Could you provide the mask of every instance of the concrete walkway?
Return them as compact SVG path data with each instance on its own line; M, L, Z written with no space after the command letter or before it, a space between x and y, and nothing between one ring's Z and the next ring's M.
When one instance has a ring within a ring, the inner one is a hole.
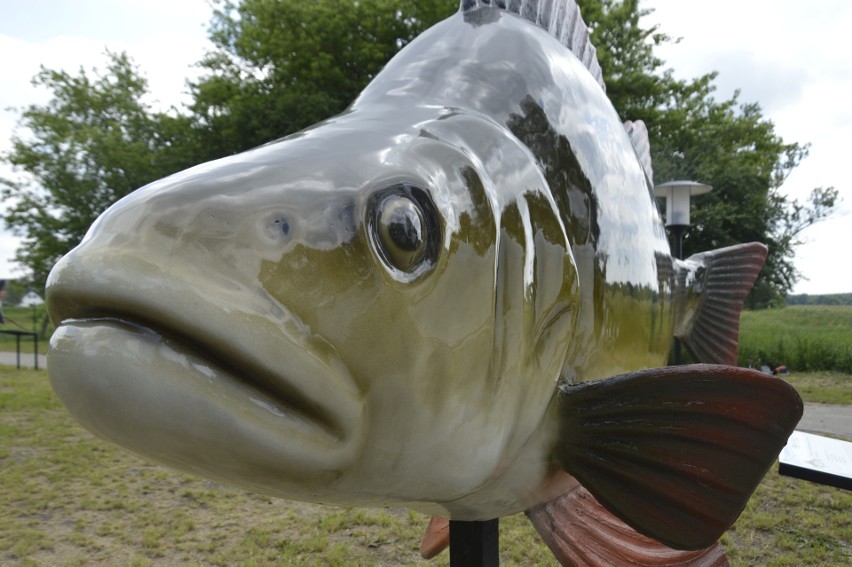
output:
M0 352L0 365L10 366L14 367L17 365L16 352ZM33 368L35 363L35 356L31 353L22 353L20 355L20 363L22 368ZM38 354L38 365L39 369L45 369L47 365L47 359L45 354Z
M852 406L811 403L806 403L804 414L796 429L802 431L818 434L830 434L839 436L852 441Z
M17 366L17 355L13 352L0 352L0 365L7 366ZM35 364L35 358L31 352L21 352L21 368L32 368ZM38 367L43 370L47 367L47 356L43 354L38 354Z

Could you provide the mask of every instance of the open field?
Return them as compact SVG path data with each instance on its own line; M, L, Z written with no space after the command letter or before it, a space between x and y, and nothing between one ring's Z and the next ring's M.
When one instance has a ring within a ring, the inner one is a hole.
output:
M69 417L50 390L45 372L0 367L0 518L0 565L17 565L448 565L447 552L430 562L420 559L417 549L428 517L401 509L342 509L289 502L251 494L153 465L91 436ZM722 538L733 565L836 565L852 563L852 493L777 475L777 466L767 475L738 523ZM501 520L501 560L503 565L554 565L551 554L522 514ZM825 377L815 382L802 375L813 387L849 384L848 377Z
M824 370L852 374L852 306L846 305L829 306L813 305L803 305L774 309L742 312L741 321L740 346L740 366L748 365L749 357L757 365L768 360L777 365L783 364L795 372Z

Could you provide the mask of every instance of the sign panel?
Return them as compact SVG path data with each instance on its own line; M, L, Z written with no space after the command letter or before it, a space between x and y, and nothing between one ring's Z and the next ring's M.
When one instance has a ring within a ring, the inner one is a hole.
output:
M785 447L779 456L779 474L793 477L848 490L852 490L852 443L845 441L798 431L794 431Z

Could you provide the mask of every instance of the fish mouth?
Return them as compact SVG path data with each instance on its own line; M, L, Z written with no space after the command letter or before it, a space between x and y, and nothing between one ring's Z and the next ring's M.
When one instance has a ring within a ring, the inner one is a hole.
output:
M312 335L281 307L260 301L246 309L222 307L244 298L245 288L223 293L181 286L179 281L152 287L156 272L137 278L112 279L106 261L97 263L107 273L93 271L90 262L78 260L59 264L48 284L48 309L57 326L48 351L48 368L55 391L72 414L91 431L147 457L184 470L269 493L292 493L300 487L310 491L312 482L336 478L355 455L361 442L363 426L363 399L347 369L327 341Z
M278 414L315 425L318 433L328 437L330 442L339 442L347 437L346 426L329 407L324 406L321 400L310 400L285 379L286 371L272 376L269 370L237 349L229 349L225 352L209 345L202 337L188 337L172 326L149 322L121 314L77 319L73 318L63 320L58 329L67 336L69 329L88 330L100 329L117 334L128 334L148 343L159 343L167 349L183 356L199 371L225 378L252 393L254 401Z

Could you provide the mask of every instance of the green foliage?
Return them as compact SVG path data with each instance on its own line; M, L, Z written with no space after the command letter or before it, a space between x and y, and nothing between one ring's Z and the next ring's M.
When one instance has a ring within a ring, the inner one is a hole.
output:
M93 77L81 69L78 75L43 68L32 83L50 90L53 97L45 106L32 105L23 110L19 126L28 130L30 134L13 136L11 151L1 159L29 175L30 182L5 181L2 196L9 207L2 220L25 240L15 258L30 271L34 288L42 291L47 273L59 257L78 244L96 217L118 199L139 187L189 165L193 161L180 141L181 132L187 128L189 118L154 112L142 101L147 92L146 83L126 55L109 53L107 71L102 74L95 70Z
M757 366L769 360L776 365L785 364L792 372L815 371L838 371L852 374L852 306L796 306L785 308L743 312L741 318L740 341L740 365L746 366L750 360Z
M7 280L2 291L6 292L2 299L2 304L5 306L14 306L18 305L23 297L27 292L29 288L29 283L24 280L17 279L15 280Z
M693 205L692 225L684 241L684 255L743 242L759 241L769 245L769 258L746 304L751 308L783 304L783 300L800 276L792 263L801 230L829 215L839 194L834 188L815 188L807 204L791 200L782 193L781 186L792 170L807 156L809 146L784 142L775 132L772 122L763 117L758 104L740 102L737 93L728 101L718 101L713 98L715 73L710 73L689 81L676 80L670 70L663 71L664 62L654 55L652 48L673 40L656 27L642 28L641 18L652 11L639 8L639 0L578 0L583 16L589 24L607 85L607 93L623 120L644 120L649 130L656 183L681 179L696 180L713 186L713 192L698 198Z
M343 111L395 53L430 26L453 13L458 7L457 0L329 0L308 2L256 0L244 0L238 3L222 0L214 14L209 34L215 48L201 63L211 74L191 86L195 97L192 110L205 139L210 141L210 157L219 157L241 151L297 131Z

